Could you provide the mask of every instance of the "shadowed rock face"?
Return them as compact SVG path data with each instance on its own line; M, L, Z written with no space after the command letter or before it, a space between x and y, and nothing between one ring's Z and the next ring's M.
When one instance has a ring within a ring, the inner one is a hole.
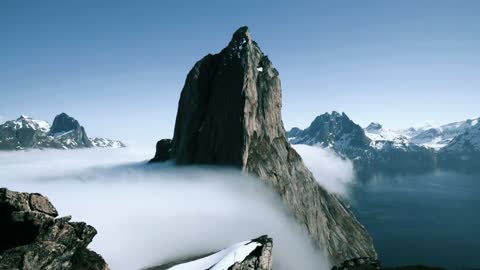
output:
M64 113L62 113L55 117L52 125L50 130L50 134L54 136L57 134L66 132L70 132L72 133L67 135L77 142L80 145L84 147L94 147L93 143L89 139L83 126L81 126L77 120L71 117Z
M281 116L281 86L279 74L270 61L252 39L247 27L242 27L235 32L228 46L216 55L208 55L196 63L188 75L180 98L170 156L178 164L206 164L235 166L247 173L255 175L267 183L279 193L297 221L305 226L316 245L328 254L334 264L356 257L377 257L370 236L345 205L335 196L328 193L317 184L312 174L305 166L300 157L288 143Z
M162 162L166 161L170 159L171 152L172 140L170 139L163 139L159 141L158 141L156 145L156 152L154 158L150 160L150 163L157 162Z
M87 245L91 242L97 232L94 228L82 222L70 222L71 217L56 218L58 214L55 208L46 197L36 193L19 193L1 187L0 196L0 269L47 269L58 270L62 269L73 270L109 270L108 266L101 256L87 249Z

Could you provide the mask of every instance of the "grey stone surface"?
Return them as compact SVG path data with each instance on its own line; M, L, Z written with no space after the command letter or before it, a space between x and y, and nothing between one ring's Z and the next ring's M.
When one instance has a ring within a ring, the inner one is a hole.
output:
M11 191L5 188L0 188L0 269L37 270L35 269L64 270L109 270L108 266L101 256L87 249L88 245L96 234L96 229L82 222L70 222L71 217L54 218L59 214L55 208L46 197L36 193L31 194Z

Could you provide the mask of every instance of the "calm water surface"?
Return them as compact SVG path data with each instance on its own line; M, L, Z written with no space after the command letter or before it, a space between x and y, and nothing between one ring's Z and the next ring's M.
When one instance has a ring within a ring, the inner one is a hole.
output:
M480 269L480 175L471 175L449 172L439 172L423 175L397 176L376 176L355 186L352 195L352 204L358 218L367 228L373 237L380 259L385 266L412 264L424 264L434 266L440 266L450 269Z

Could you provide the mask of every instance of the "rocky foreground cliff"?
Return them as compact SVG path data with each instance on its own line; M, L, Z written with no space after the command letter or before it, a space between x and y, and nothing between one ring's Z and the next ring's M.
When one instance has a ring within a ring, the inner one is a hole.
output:
M70 222L71 216L57 218L58 213L47 197L37 193L24 193L11 191L5 188L0 188L0 269L17 270L51 269L80 270L109 270L108 266L101 256L86 248L98 231L83 222Z
M282 100L279 74L269 59L252 39L247 27L242 27L235 32L228 46L216 55L209 54L196 63L188 75L180 98L173 139L160 141L157 145L157 152L152 162L158 161L173 160L179 165L198 164L225 165L238 167L244 172L258 177L275 190L281 197L298 223L305 227L314 243L328 254L334 264L356 257L377 257L371 238L365 229L356 219L350 210L341 200L318 185L312 174L306 167L301 158L288 142L281 115Z

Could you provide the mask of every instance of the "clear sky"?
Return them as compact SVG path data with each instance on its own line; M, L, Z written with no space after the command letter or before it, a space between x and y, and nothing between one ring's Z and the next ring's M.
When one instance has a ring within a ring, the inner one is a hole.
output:
M187 73L196 61L208 53L216 53L226 46L233 32L240 26L248 25L254 38L280 72L283 89L283 116L286 129L293 126L306 127L316 115L333 110L345 112L361 126L377 120L390 128L402 128L427 122L444 123L480 116L480 1L443 0L351 1L224 1L169 0L147 1L24 1L2 0L0 6L0 119L17 118L21 113L51 122L56 114L65 112L77 118L91 136L105 136L122 139L136 139L154 143L157 138L172 136L178 100Z

